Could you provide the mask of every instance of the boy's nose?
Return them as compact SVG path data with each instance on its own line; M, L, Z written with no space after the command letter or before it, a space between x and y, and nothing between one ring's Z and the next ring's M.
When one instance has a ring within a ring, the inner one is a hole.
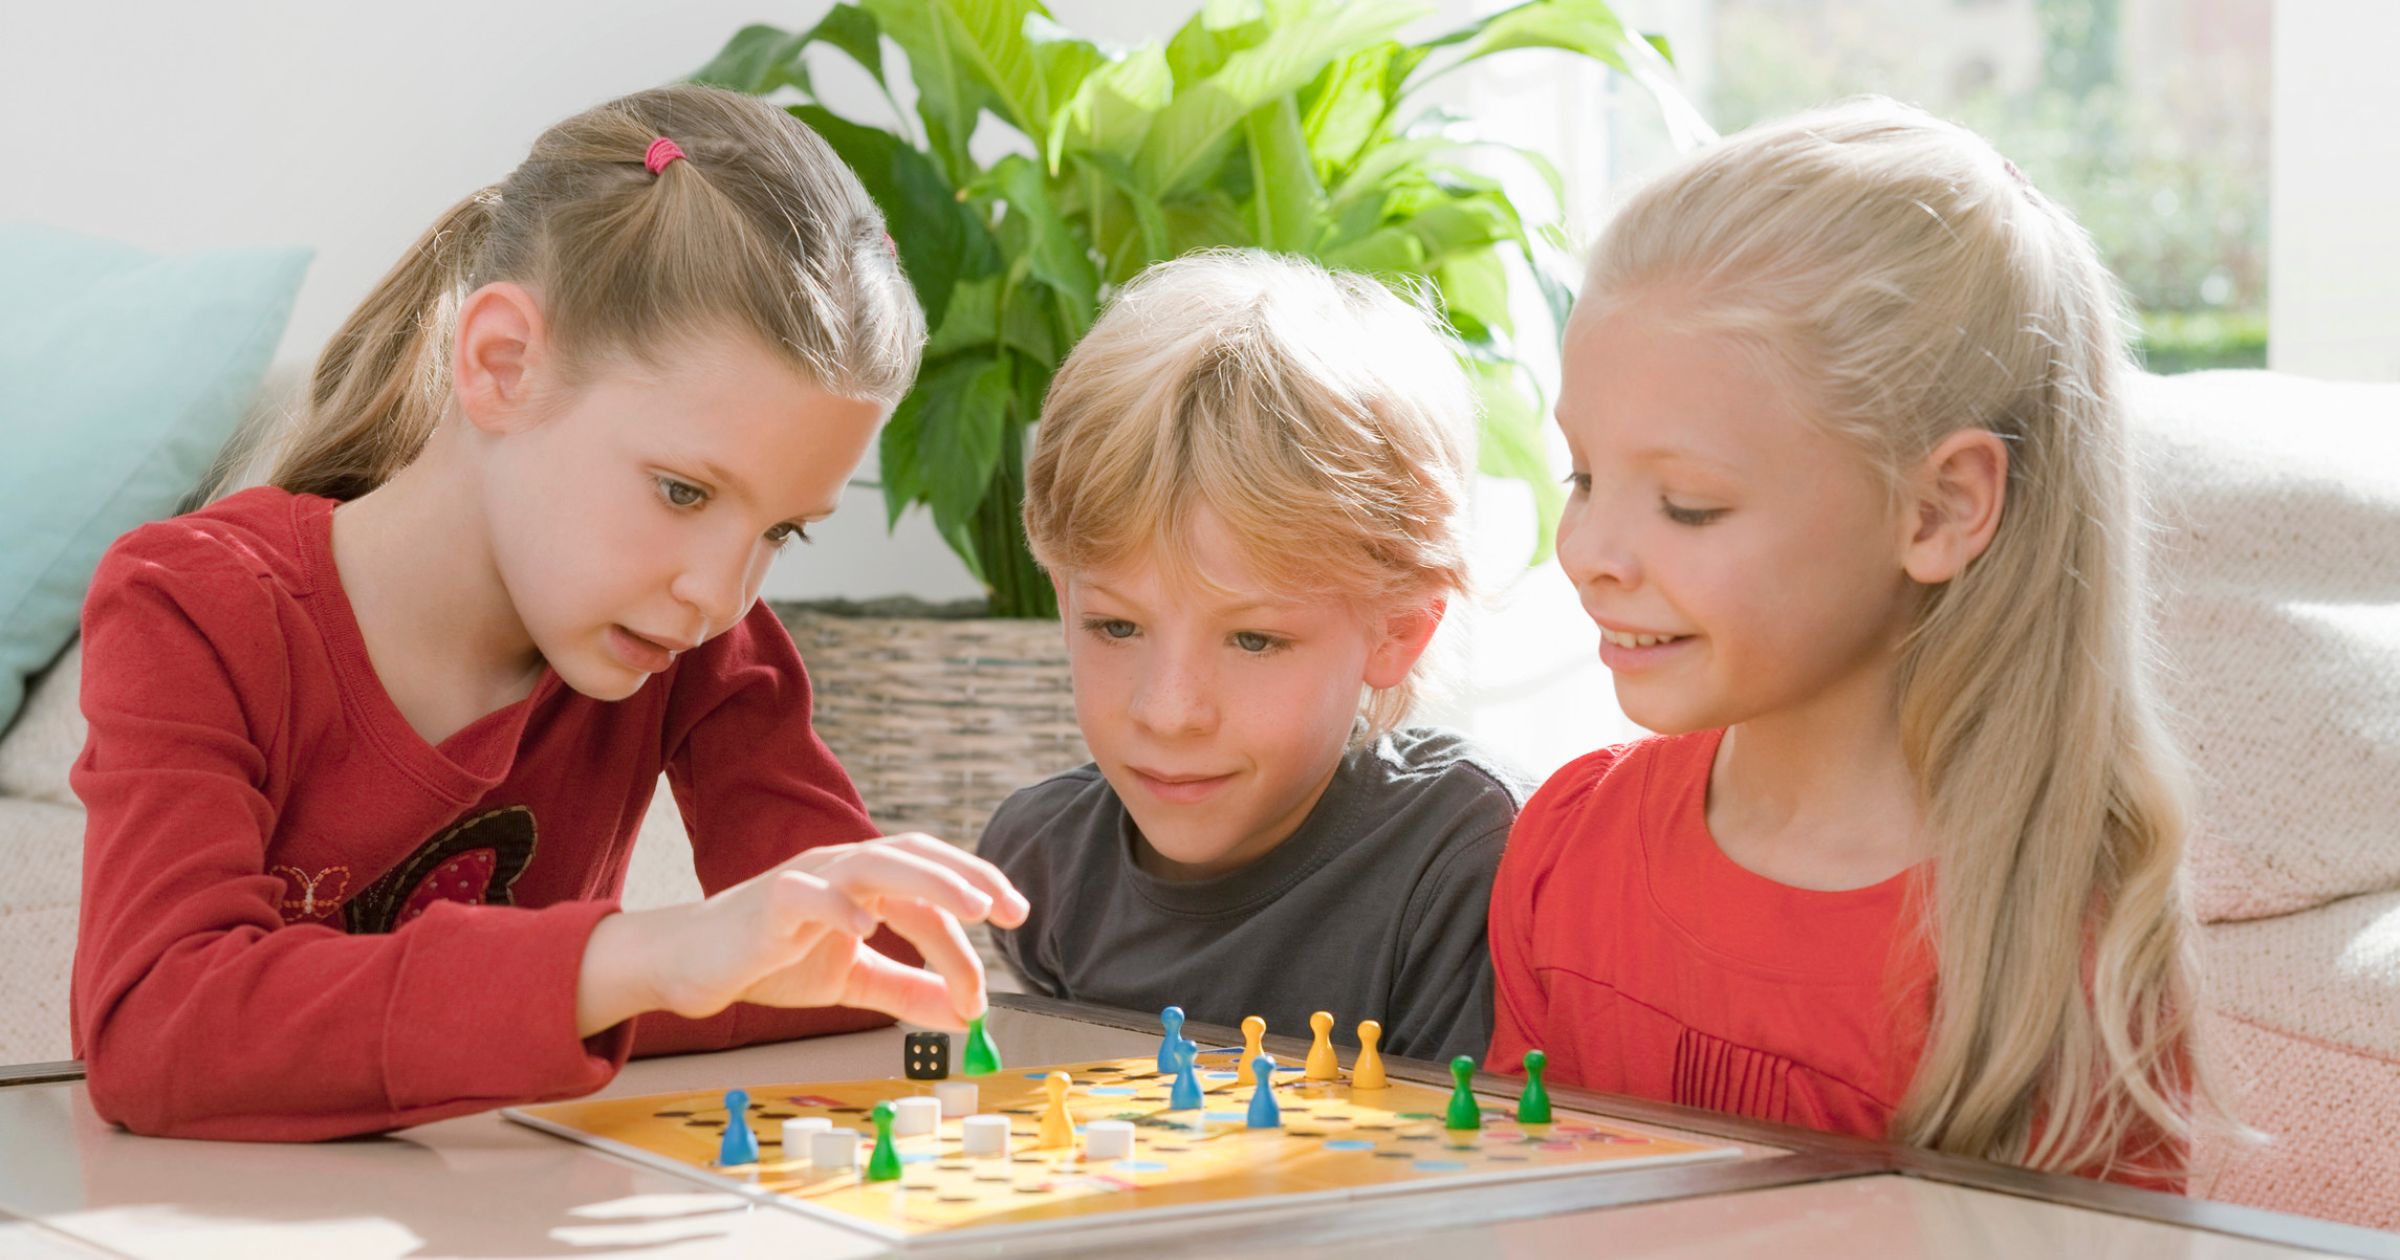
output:
M1130 715L1142 728L1164 736L1204 732L1214 726L1216 709L1208 680L1197 670L1167 662L1148 670L1137 684Z

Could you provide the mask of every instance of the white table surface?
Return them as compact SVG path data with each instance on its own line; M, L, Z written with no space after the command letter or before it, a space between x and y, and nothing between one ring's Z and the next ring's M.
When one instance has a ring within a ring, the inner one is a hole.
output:
M305 1145L178 1141L134 1136L105 1125L90 1109L80 1080L0 1087L0 1256L245 1257L845 1257L885 1254L883 1243L796 1212L763 1205L536 1132L486 1112L381 1137ZM1496 1201L1488 1190L1454 1189L1351 1203L1283 1218L1256 1215L1199 1229L1135 1225L1085 1237L1111 1254L1236 1256L1257 1260L1303 1255L1478 1260L1525 1256L1732 1257L1795 1260L1816 1256L1967 1257L2142 1256L2242 1259L2328 1253L1886 1172L1821 1181L1579 1211L1573 1187L1515 1187L1513 1210L1560 1213L1487 1224L1454 1224L1461 1214ZM893 1029L715 1054L633 1062L603 1093L617 1096L793 1080L833 1080L898 1075L901 1031ZM997 1008L989 1025L1011 1063L1034 1064L1150 1054L1156 1035ZM1004 1247L909 1249L929 1255L1045 1255L1061 1249L1055 1240L1025 1240ZM1776 1147L1740 1142L1752 1172L1794 1156ZM2354 1231L2345 1252L2362 1254Z

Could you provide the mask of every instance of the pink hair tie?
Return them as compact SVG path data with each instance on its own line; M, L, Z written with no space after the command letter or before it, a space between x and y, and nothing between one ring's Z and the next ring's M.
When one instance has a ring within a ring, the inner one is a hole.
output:
M643 159L646 169L654 175L660 174L667 165L687 155L672 139L660 136L650 144Z

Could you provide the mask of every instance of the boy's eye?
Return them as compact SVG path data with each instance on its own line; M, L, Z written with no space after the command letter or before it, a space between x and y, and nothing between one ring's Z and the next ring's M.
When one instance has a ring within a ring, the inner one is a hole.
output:
M1672 522L1689 526L1699 526L1708 524L1723 516L1727 510L1720 508L1693 508L1680 506L1662 496L1660 503L1662 511Z
M1256 632L1236 632L1233 636L1233 643L1245 653L1263 654L1283 645L1283 641L1272 636Z
M1083 627L1087 633L1093 633L1112 640L1120 640L1132 637L1138 629L1133 623L1121 619L1099 618L1086 618L1083 622Z
M774 546L783 547L795 539L803 543L812 542L803 525L793 522L782 522L767 531L766 537Z
M695 507L706 500L707 494L698 487L672 477L660 476L655 479L661 497L673 506L679 508Z

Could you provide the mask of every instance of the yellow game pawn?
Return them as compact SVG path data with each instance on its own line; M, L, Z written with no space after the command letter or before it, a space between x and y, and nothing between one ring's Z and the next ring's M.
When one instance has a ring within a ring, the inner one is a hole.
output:
M1361 1021L1358 1031L1361 1048L1352 1072L1352 1088L1358 1090L1380 1090L1388 1087L1384 1066L1377 1048L1381 1033L1380 1023L1373 1020Z
M1253 1061L1264 1053L1263 1040L1267 1024L1261 1016L1252 1015L1244 1018L1240 1026L1245 1040L1245 1047L1240 1057L1235 1082L1236 1086L1248 1086L1254 1084Z
M1066 1098L1072 1083L1068 1072L1054 1071L1046 1078L1045 1087L1049 1101L1040 1120L1036 1146L1043 1149L1072 1148L1074 1143L1074 1127L1067 1107Z
M1314 1081L1327 1081L1338 1080L1340 1076L1337 1057L1330 1040L1330 1032L1335 1019L1330 1012L1318 1011L1309 1018L1315 1041L1305 1060L1303 1079Z

